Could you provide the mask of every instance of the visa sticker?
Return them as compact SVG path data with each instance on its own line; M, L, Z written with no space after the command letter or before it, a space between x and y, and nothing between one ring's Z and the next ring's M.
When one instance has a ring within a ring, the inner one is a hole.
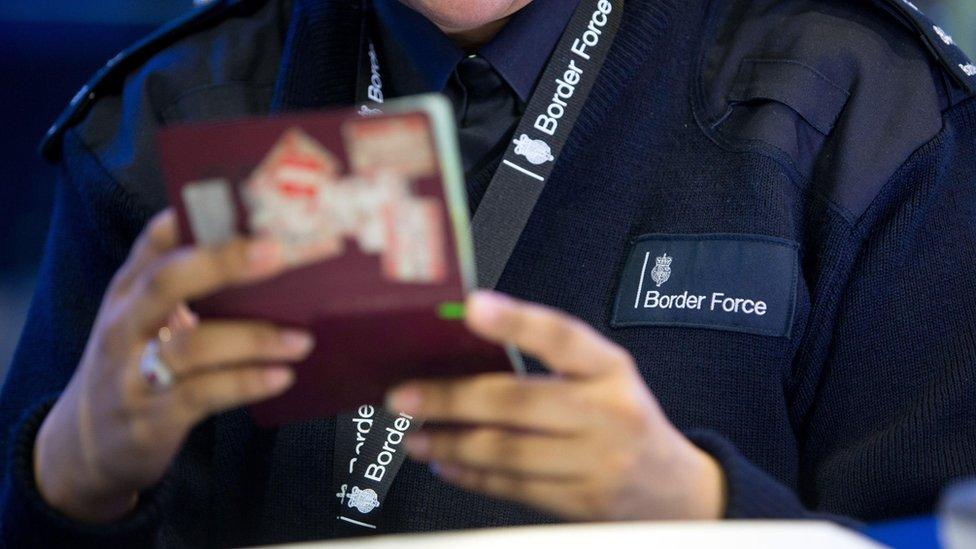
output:
M615 327L642 326L672 326L724 330L778 337L790 337L795 307L798 270L798 246L795 242L766 236L733 234L676 235L648 234L636 239L624 268L616 298L611 323Z

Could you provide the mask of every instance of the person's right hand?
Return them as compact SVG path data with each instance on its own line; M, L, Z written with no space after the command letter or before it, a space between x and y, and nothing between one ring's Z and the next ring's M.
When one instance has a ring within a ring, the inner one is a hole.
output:
M218 412L278 395L291 385L294 376L287 364L303 360L314 346L309 334L258 322L204 322L183 330L173 330L167 341L159 341L159 355L174 375L174 384L165 388L152 387L139 371L139 362L148 342L156 339L171 317L184 303L224 288L266 279L281 273L286 267L279 247L270 241L238 239L218 247L179 247L175 217L169 209L154 218L137 241L127 261L113 279L105 295L82 358L67 387L42 424L33 452L37 488L47 503L72 518L89 522L108 522L121 518L135 506L138 491L156 484L165 473L192 426Z

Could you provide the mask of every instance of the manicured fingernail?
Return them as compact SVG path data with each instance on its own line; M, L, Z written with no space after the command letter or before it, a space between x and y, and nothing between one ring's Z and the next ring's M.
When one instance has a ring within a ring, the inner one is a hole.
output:
M500 316L506 304L504 299L500 296L492 292L481 291L471 294L468 306L467 313L469 320L481 326L490 326L495 324Z
M408 453L417 457L422 457L427 455L430 447L430 437L425 433L417 432L408 435L404 443Z
M282 345L288 350L297 353L305 353L309 351L314 344L314 340L312 336L305 332L297 330L283 330L280 335Z
M199 316L185 305L182 305L182 311L184 315L184 320L188 328L192 328L197 326L200 321Z
M289 387L294 381L294 374L291 369L282 367L274 368L269 368L264 372L265 381L269 389L279 391Z
M253 269L260 270L275 266L280 261L281 253L280 245L275 241L268 239L263 239L252 242L249 246L247 253L249 262Z
M420 390L416 387L412 386L406 386L394 390L387 396L386 407L391 411L397 413L406 413L410 415L416 415L420 412L422 398Z
M175 312L171 317L170 326L174 331L181 331L195 328L199 323L199 317L189 309L187 305L184 303L178 306Z

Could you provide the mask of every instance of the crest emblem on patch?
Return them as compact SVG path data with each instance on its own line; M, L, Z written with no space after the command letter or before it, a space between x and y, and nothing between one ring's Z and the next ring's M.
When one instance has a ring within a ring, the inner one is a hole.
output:
M651 279L655 282L657 287L660 287L669 280L671 273L671 264L674 257L670 257L666 254L656 258L656 264L651 273Z
M358 487L353 487L351 491L348 495L348 507L357 509L361 513L366 514L380 506L377 493L371 489L361 489Z
M522 134L519 139L512 141L516 145L514 153L525 157L532 165L541 165L554 160L550 146L542 140L532 139L526 134Z

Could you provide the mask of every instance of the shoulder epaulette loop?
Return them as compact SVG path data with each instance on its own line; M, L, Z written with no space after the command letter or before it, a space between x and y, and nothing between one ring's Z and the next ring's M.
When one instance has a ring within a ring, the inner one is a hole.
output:
M906 23L919 33L923 41L934 56L945 68L965 91L971 94L976 94L976 65L956 43L952 36L930 18L911 0L882 0L890 7L903 17Z

